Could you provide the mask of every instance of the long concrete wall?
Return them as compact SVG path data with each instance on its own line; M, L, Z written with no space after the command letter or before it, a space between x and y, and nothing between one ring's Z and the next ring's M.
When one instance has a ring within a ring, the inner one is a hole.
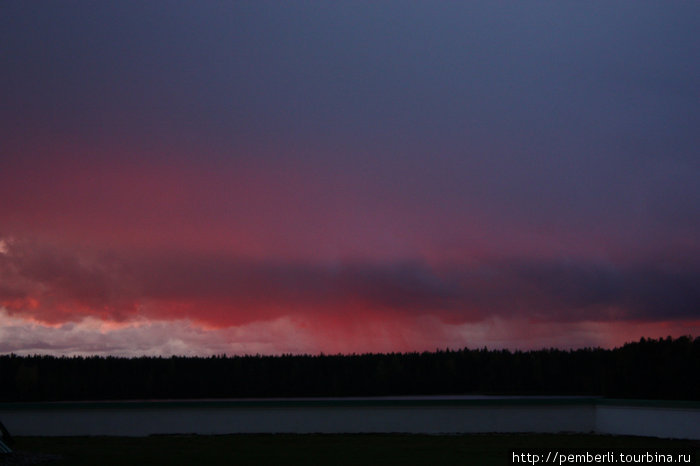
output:
M534 432L593 431L593 407L577 407L531 408L388 408L374 407L241 409L131 410L68 410L64 411L0 412L0 417L14 435L50 435L55 436L102 435L143 436L151 434L182 433L215 434L240 433L307 433L394 432L417 433Z
M688 439L700 439L700 409L668 406L659 407L649 406L633 406L597 405L596 410L596 432L608 434L615 434Z
M700 406L659 406L609 402L601 403L595 400L557 400L551 403L541 399L534 403L504 399L478 402L443 401L439 403L405 400L399 403L379 400L367 401L303 402L258 401L254 403L226 402L114 403L0 404L0 419L14 435L61 436L99 435L128 436L187 433L206 434L252 433L371 433L390 432L413 433L540 432L545 433L567 432L619 434L675 438L700 439Z

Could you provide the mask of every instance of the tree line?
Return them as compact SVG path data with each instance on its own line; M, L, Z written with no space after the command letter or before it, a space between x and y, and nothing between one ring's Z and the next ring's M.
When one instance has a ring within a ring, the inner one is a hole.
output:
M532 351L469 349L385 354L244 356L178 357L58 357L42 355L26 356L8 355L0 356L0 401L29 401L295 397L325 397L456 394L592 395L622 398L700 400L700 338L685 336L680 338L644 339L613 349L589 348L571 350L547 349Z

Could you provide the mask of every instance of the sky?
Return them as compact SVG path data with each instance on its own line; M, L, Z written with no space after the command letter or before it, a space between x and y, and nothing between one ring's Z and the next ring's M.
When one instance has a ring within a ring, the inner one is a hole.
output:
M291 1L113 2L8 0L0 8L0 353L74 355L172 355L399 352L484 347L514 349L612 347L641 338L700 334L700 2L545 2Z

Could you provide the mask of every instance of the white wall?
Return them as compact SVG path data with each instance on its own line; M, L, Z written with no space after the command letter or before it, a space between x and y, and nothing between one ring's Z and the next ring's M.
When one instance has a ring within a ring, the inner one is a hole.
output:
M221 405L209 407L203 402L197 405L153 407L147 402L138 407L117 403L112 406L83 408L79 406L17 408L0 407L0 419L13 435L60 436L94 435L141 436L152 434L196 433L201 434L254 433L343 433L378 432L427 433L526 432L569 432L617 434L677 438L700 439L700 408L687 408L615 405L610 403L546 404L525 405L517 404L414 406L373 406L346 404L339 406L267 406L263 403L256 406Z
M620 406L608 405L598 405L596 411L596 432L608 434L618 434L687 439L700 439L700 409L663 407Z
M369 432L442 433L592 431L594 427L594 406L577 406L499 407L357 407L239 408L135 409L37 410L0 412L0 418L13 435L113 435L142 436L157 433L187 433L210 434L241 433L309 433L318 432L333 433Z

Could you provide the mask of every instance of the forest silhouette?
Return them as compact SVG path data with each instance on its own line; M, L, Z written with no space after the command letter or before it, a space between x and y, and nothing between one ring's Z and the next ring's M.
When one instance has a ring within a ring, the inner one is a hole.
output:
M301 397L381 396L468 394L537 395L587 395L620 398L685 400L700 400L700 337L683 336L679 338L643 339L614 349L588 348L572 350L550 349L523 351L469 349L387 354L242 356L182 357L58 357L42 355L26 356L8 355L0 356L0 401L31 401Z

